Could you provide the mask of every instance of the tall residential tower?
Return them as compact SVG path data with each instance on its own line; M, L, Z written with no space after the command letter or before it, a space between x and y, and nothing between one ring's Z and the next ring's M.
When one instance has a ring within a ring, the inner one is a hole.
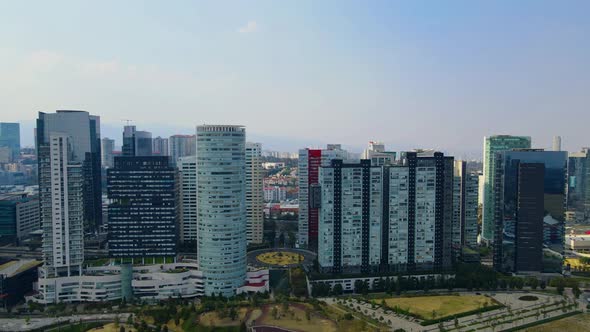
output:
M247 142L245 151L246 163L246 199L247 221L247 238L248 244L258 244L262 243L263 237L263 212L264 206L263 179L262 156L261 158L262 148L261 143L253 143Z
M245 195L246 191L245 160L245 130L244 126L226 125L203 125L197 127L197 198L198 220L198 250L199 266L206 279L204 289L206 295L221 294L227 297L235 294L237 289L245 284L247 266L246 257L246 206Z

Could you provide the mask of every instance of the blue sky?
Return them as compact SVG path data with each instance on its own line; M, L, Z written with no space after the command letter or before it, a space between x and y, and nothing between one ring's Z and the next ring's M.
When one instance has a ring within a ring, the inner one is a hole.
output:
M590 1L238 1L8 1L0 3L0 113L2 121L25 121L23 142L33 142L28 128L38 112L59 109L84 109L101 116L105 134L115 135L123 119L133 119L140 128L164 135L192 132L195 125L205 123L230 123L246 125L252 139L261 141L269 148L292 150L302 146L338 142L358 151L370 140L382 140L394 151L416 147L435 148L461 155L477 155L481 149L483 136L497 133L531 135L536 147L549 147L552 135L562 135L565 147L573 151L589 144L590 32Z

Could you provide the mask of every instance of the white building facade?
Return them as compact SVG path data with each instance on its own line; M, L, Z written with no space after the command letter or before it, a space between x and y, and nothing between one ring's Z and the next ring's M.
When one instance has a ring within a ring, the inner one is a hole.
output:
M247 223L247 227L246 231L248 244L259 244L263 242L263 211L264 207L263 186L262 150L261 143L253 143L247 142L245 150L246 178L246 201Z
M40 211L43 234L43 240L42 249L45 266L40 270L41 277L49 277L79 275L81 273L84 256L83 219L83 172L81 163L70 163L70 157L72 150L72 143L67 134L52 132L49 137L49 144L41 147L40 149L49 149L49 154L42 154L48 156L39 161L40 165L40 196L41 202Z

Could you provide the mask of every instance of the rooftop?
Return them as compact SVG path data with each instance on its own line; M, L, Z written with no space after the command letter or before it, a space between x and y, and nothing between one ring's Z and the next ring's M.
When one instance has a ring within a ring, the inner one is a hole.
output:
M13 277L19 274L42 264L42 262L37 260L32 259L30 260L14 260L6 263L0 266L0 275L4 275L8 277L8 278Z

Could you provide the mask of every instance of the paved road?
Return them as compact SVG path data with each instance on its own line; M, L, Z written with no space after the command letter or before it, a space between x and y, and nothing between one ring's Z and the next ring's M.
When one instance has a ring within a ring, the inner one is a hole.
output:
M75 323L87 321L114 321L116 316L119 316L121 321L125 321L128 317L129 313L122 313L118 314L100 314L78 315L55 317L31 318L28 324L25 321L25 319L18 319L12 318L0 319L0 331L12 331L16 332L25 331L41 328L59 323Z

